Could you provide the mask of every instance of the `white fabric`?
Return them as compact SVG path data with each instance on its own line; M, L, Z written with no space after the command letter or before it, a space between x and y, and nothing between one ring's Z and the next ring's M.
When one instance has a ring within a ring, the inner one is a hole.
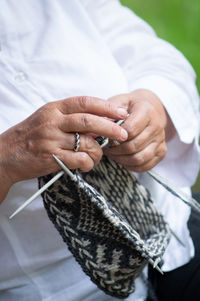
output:
M117 94L124 93L140 88L150 89L161 98L177 130L176 136L168 144L168 154L155 170L189 193L189 188L195 180L199 166L198 131L198 111L199 101L194 82L195 76L191 67L181 54L170 45L157 38L150 27L127 9L122 7L117 0L76 0L70 1L28 0L1 0L0 9L0 106L0 131L2 132L24 119L41 106L47 102L78 95L88 95L107 98ZM0 254L0 300L7 301L27 300L34 301L63 301L104 301L115 300L99 290L80 269L52 224L48 219L40 197L11 221L7 217L37 190L37 179L14 184L0 208L0 239L1 243ZM186 224L191 210L167 192L144 173L139 175L140 181L148 187L171 227L184 243L184 248L172 237L165 256L163 270L168 271L188 262L194 251ZM146 289L142 280L138 278L136 292L126 300L145 301Z

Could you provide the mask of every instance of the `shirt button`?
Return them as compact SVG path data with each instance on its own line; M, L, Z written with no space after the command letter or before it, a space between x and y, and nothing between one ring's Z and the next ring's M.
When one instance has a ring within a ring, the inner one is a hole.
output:
M27 78L26 74L23 72L22 71L18 72L15 76L15 80L19 83L25 81Z

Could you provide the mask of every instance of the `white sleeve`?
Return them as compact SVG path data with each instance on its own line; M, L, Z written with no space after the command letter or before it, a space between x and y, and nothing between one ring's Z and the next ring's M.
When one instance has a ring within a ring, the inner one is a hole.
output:
M197 175L199 169L200 159L198 143L199 129L199 98L195 82L195 74L191 66L182 54L169 43L158 38L151 27L127 8L122 6L118 0L85 0L86 10L97 29L105 41L117 62L123 71L128 83L129 92L140 88L150 90L159 97L166 109L176 129L177 133L173 140L168 145L168 150L167 155L164 160L157 165L156 169L161 172L163 176L170 178L173 173L175 183L180 186L189 186L193 184Z

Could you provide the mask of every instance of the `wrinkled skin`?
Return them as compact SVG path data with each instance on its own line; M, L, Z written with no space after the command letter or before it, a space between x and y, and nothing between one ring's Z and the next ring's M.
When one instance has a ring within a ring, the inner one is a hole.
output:
M110 102L120 104L127 108L129 115L122 126L128 133L128 140L118 146L114 146L110 149L105 149L104 152L107 156L121 164L128 170L139 172L143 172L151 169L161 161L165 157L167 150L166 142L172 138L175 132L174 128L167 113L158 97L150 91L146 90L138 90L128 94L115 96L109 99Z
M83 171L89 171L94 165L98 163L102 156L102 150L90 133L106 136L111 139L116 139L122 142L127 139L127 132L121 127L112 121L117 119L126 118L127 112L121 105L113 104L103 100L91 97L75 97L49 103L43 106L25 120L9 129L0 136L0 182L1 186L0 197L0 202L4 199L10 187L16 182L37 177L58 171L60 168L51 155L56 154L70 169L80 169ZM74 132L80 132L80 147L78 152L73 152L74 142Z
M111 140L117 141L121 144L110 149L104 147L104 154L121 164L129 170L139 172L147 171L152 168L163 159L167 151L166 142L173 137L175 130L161 102L157 96L150 91L146 90L138 90L128 94L118 95L111 98L107 101L98 98L81 96L48 103L39 109L25 120L9 129L0 135L0 182L1 186L0 197L0 202L4 199L11 186L16 182L29 179L34 178L58 171L60 168L52 156L53 153L66 164L71 169L78 169L85 172L91 170L99 161L103 154L102 150L94 138L99 135L107 137ZM80 133L80 147L78 152L74 152L74 132ZM120 119L126 119L121 127L112 121Z

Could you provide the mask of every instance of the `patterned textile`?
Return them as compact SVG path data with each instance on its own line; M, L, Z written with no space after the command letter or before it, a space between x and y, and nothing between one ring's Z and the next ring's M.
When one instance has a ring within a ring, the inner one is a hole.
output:
M74 256L84 271L98 287L108 294L120 298L125 298L135 289L134 284L134 279L139 276L147 262L157 265L161 260L164 252L168 244L170 236L170 230L163 217L158 211L149 193L143 186L139 184L134 175L115 162L103 157L100 163L92 171L85 173L81 173L77 171L73 171L74 176L73 179L66 173L43 193L44 205L50 219L53 223ZM53 175L48 175L39 179L39 186L41 187L51 179Z

